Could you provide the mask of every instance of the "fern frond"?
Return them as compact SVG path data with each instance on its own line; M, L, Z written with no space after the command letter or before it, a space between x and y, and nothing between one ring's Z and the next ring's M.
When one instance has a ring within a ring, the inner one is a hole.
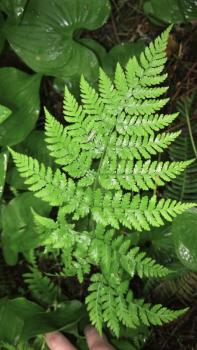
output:
M158 227L164 224L163 219L170 221L177 215L194 206L192 203L183 203L168 199L161 199L158 203L156 196L149 198L147 196L141 197L139 195L135 195L131 201L130 193L124 194L120 191L117 191L114 195L108 191L105 195L98 189L94 194L94 201L91 209L94 220L99 223L105 226L110 225L118 230L120 223L131 229L132 227L139 231L144 230L150 230L150 225Z
M77 102L67 88L65 89L64 104L64 118L69 124L64 127L46 110L46 140L51 154L61 169L54 171L32 158L12 151L13 158L18 169L25 182L36 195L54 206L59 206L56 220L41 217L36 214L35 218L41 245L45 247L45 252L57 252L62 268L60 276L77 276L81 283L86 273L90 274L92 264L98 273L92 275L86 302L92 324L102 333L103 322L118 336L121 323L128 327L137 327L141 323L158 325L172 320L184 311L172 311L160 305L153 306L142 301L135 301L129 287L130 278L136 273L141 277L163 277L169 273L168 269L158 264L137 247L131 247L131 239L117 230L122 226L139 231L150 230L151 226L159 227L187 209L193 207L194 203L184 203L171 199L157 199L156 195L152 195L152 191L170 181L181 175L192 161L188 160L175 159L171 162L157 161L155 156L164 151L175 139L180 140L180 131L172 133L163 131L177 116L177 114L159 114L160 109L168 102L168 98L162 97L168 87L158 85L166 80L166 75L163 71L166 60L166 48L170 27L144 50L139 59L131 58L124 70L118 63L113 82L100 68L98 93L82 76L80 84L81 104ZM54 288L48 279L33 271L31 275L26 276L31 288L35 291L39 280L43 282L44 289L48 287L53 296ZM140 192L149 191L148 196ZM133 191L141 193L133 195Z
M124 134L140 136L145 136L148 134L153 135L154 131L158 131L164 128L174 121L177 117L179 113L169 114L165 114L167 115L160 114L140 116L131 116L124 113L126 112L122 112L117 120L116 129L119 134Z
M186 169L194 160L185 161L181 162L162 162L152 161L148 160L144 162L140 161L134 162L130 160L119 160L115 156L110 162L110 159L106 157L101 167L99 177L99 181L103 188L111 190L115 188L119 189L122 187L127 190L138 192L142 189L145 190L154 189L158 186L162 186L173 179Z
M91 284L88 289L90 293L86 298L87 309L89 312L90 319L92 324L96 327L100 334L102 334L103 321L102 310L102 305L103 287L104 283L103 278L103 276L99 274L94 274L91 278L92 283Z
M36 196L46 201L54 206L61 205L64 201L64 193L67 188L67 183L65 175L61 173L59 169L54 172L50 167L45 168L47 167L43 164L39 164L37 160L27 156L23 154L18 153L12 150L10 150L16 166L21 176L25 178L25 184L27 184L30 190L34 192Z
M162 306L161 304L153 305L146 303L142 300L134 300L130 290L128 293L128 281L119 282L117 278L107 281L101 274L97 273L92 276L90 286L88 290L90 294L86 297L86 302L92 324L94 324L101 334L101 332L104 321L118 338L119 334L120 321L121 322L128 327L133 328L137 327L142 323L148 326L151 324L154 325L160 325L172 321L187 311L189 309L178 310L180 311L174 311Z
M182 200L190 202L197 202L197 159L190 164L188 166L183 173L176 177L177 178L172 179L172 183L166 186L165 195L166 197L171 198L178 200ZM195 156L189 135L185 134L181 134L169 148L169 156L172 161L187 161L187 160L195 157ZM194 131L194 137L196 134L195 129Z
M169 278L158 281L159 280L155 279L151 281L150 279L151 286L153 286L152 290L154 296L159 297L163 302L163 300L167 300L172 297L176 296L181 302L187 304L185 305L190 305L196 299L197 295L197 273L189 271L182 271L178 272L178 277L177 275L173 276L169 276Z
M82 110L82 107L80 106L79 105L75 98L70 92L66 86L65 85L64 98L64 118L67 122L72 123L74 123L74 127L75 129L79 129L81 128L81 124L85 116L85 115Z
M148 326L150 326L150 324L155 325L162 325L163 323L167 323L172 321L176 319L178 317L184 314L188 309L188 308L180 310L171 310L165 307L164 307L160 304L152 305L148 303L144 303L143 299L142 301L138 300L136 304L132 304L132 302L129 306L129 309L131 313L136 313L138 314L138 318L142 321L142 323Z
M131 138L128 134L124 136L120 135L118 136L114 131L111 136L109 142L107 154L113 157L114 153L121 159L128 159L132 160L135 159L139 160L143 158L147 159L152 157L151 156L161 152L169 146L180 134L180 132L170 133L165 133L159 134L155 137L152 135L147 135L143 137L139 136L134 136L134 134Z
M23 274L24 280L28 287L34 298L40 302L47 305L51 305L55 302L56 302L59 295L60 295L60 291L57 285L54 284L46 275L44 276L39 270L36 266L35 266L30 269L31 271L27 273Z
M142 278L143 277L163 277L169 274L169 270L165 267L159 264L157 264L155 260L147 256L145 252L140 252L140 248L139 247L135 247L130 250L127 255L123 258L122 263L121 263L124 269L132 276L133 276L135 272Z

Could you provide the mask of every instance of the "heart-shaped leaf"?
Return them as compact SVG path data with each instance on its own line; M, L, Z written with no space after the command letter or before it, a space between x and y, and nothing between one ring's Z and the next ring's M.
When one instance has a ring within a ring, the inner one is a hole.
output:
M116 65L118 61L124 68L130 57L131 58L134 54L137 58L144 48L145 45L143 41L139 41L134 43L122 43L113 47L108 53L105 48L95 40L85 38L80 40L81 43L89 49L93 51L97 58L100 66L104 69L107 74L112 77L115 71ZM60 79L56 78L54 82L54 88L58 91L63 92L65 85L76 95L74 96L79 96L80 92L79 85L79 78L75 76L64 79ZM91 83L94 83L94 77L92 77L88 80L91 80Z
M178 216L173 222L172 228L174 243L177 255L179 259L182 263L184 265L188 268L194 271L197 271L197 208L193 208Z
M39 115L40 103L39 94L39 90L41 78L41 75L38 74L32 75L27 74L21 71L14 68L0 68L0 103L6 106L12 110L12 114L2 123L0 125L0 145L13 145L18 143L24 140L34 127L36 122Z
M2 236L2 244L4 256L7 264L11 265L15 265L17 262L18 253L21 252L25 254L36 247L39 243L39 238L35 231L32 209L41 215L46 216L50 213L50 208L48 204L37 198L30 192L26 192L18 196L9 202L9 204L3 208L2 217L2 225L3 229Z
M160 24L165 23L175 23L188 22L197 19L197 2L193 0L151 0L144 3L144 10L146 14L152 18L160 21ZM158 21L157 24L159 24Z
M94 53L85 47L74 38L77 30L84 28L91 30L103 25L110 13L110 4L108 0L41 0L30 0L27 5L24 15L19 25L8 24L6 30L6 35L9 42L15 51L24 61L27 65L31 67L34 71L61 78L73 76L79 76L83 73L87 78L93 75L97 76L98 62Z

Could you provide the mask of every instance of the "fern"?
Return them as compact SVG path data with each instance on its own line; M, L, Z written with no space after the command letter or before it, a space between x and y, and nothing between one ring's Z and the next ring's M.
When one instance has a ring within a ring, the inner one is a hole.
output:
M31 270L30 272L23 274L24 280L27 284L29 289L31 292L33 297L40 302L45 304L47 305L51 305L56 302L60 293L58 286L53 283L48 277L43 275L35 265Z
M47 168L36 160L11 150L12 155L18 170L25 179L26 183L36 196L58 207L56 220L42 217L35 213L35 220L40 239L40 245L44 246L47 253L60 253L61 276L77 276L81 283L85 275L91 273L91 267L96 266L97 273L92 274L89 289L89 294L86 299L91 321L101 333L104 322L118 337L121 323L128 327L137 327L140 323L158 325L173 320L186 310L172 311L160 305L153 306L141 300L135 300L129 287L129 281L136 274L142 277L163 277L169 273L168 269L160 265L140 251L140 247L132 247L132 229L140 231L163 225L165 221L172 221L174 217L194 205L190 203L184 203L171 199L157 199L155 189L183 173L186 167L191 164L191 160L170 162L157 161L156 156L167 148L179 136L180 132L170 133L163 130L176 118L178 114L159 114L160 109L166 105L169 99L161 97L168 89L157 85L165 81L167 75L163 71L166 60L166 48L170 27L165 32L146 48L139 61L135 57L129 60L125 72L118 63L113 83L101 68L100 70L98 91L92 88L82 76L80 84L81 94L81 105L65 88L64 107L64 117L67 124L64 128L47 110L45 127L46 139L50 152L60 169ZM35 281L30 275L30 284L34 289ZM122 226L127 227L127 233L123 235ZM85 223L80 230L77 221ZM143 193L149 191L148 195Z
M152 294L156 297L162 300L169 300L169 298L173 298L175 296L183 303L187 305L192 303L196 298L197 294L197 273L186 270L181 270L179 266L179 268L174 275L168 277L168 279L164 279L159 281L158 279L150 280L146 288L146 292L153 290Z

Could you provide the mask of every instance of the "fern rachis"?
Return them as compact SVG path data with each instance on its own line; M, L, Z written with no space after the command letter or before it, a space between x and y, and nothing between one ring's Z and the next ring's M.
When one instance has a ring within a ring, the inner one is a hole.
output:
M151 226L161 226L165 220L170 221L177 215L193 205L163 198L158 201L156 195L144 195L142 191L153 190L179 175L192 161L169 163L150 159L166 149L180 133L167 133L162 130L176 118L177 114L165 115L158 112L167 103L168 99L160 97L168 88L157 86L166 79L166 74L162 74L166 58L165 52L169 31L168 29L146 48L139 61L135 57L129 60L125 72L118 63L113 83L101 69L99 77L99 92L95 91L82 76L80 85L82 102L80 105L69 91L65 88L64 117L68 124L64 127L46 110L46 141L51 154L60 168L54 172L30 157L11 151L17 168L35 195L59 208L56 221L48 218L43 218L35 213L35 221L41 236L40 245L46 246L47 252L59 250L62 269L61 275L68 276L76 275L81 282L85 274L90 273L91 267L96 265L99 272L92 275L86 302L91 321L101 333L104 322L118 336L121 322L128 327L137 327L141 322L145 324L161 324L172 320L184 311L173 311L159 305L152 306L134 298L129 286L129 281L135 273L141 277L162 277L168 274L168 269L160 265L140 251L138 247L131 247L132 229L149 230ZM76 222L81 219L87 219L86 230L77 231ZM121 233L121 226L127 227L127 236Z

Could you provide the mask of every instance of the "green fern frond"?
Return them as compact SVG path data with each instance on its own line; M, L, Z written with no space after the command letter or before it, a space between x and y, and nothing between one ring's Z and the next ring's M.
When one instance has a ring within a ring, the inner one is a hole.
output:
M124 269L125 269L132 277L135 272L142 278L143 277L163 277L169 274L169 270L165 267L159 264L157 264L155 260L147 256L145 252L140 252L140 247L136 247L131 249L128 253L123 259L121 263Z
M136 159L138 160L142 158L146 159L151 158L151 156L161 152L169 146L180 134L180 132L170 133L165 133L159 134L155 137L152 135L147 135L143 137L134 135L131 137L128 135L123 136L121 135L118 136L114 131L110 138L108 146L107 155L112 156L114 155L114 151L120 159L129 159L131 160Z
M172 321L176 319L178 317L184 314L188 309L188 308L180 310L171 310L165 307L164 307L160 304L152 305L148 303L144 303L144 301L142 300L137 300L137 304L132 304L132 302L129 306L131 314L132 313L137 313L139 318L144 325L150 326L150 324L155 325L162 325L163 323L167 323Z
M148 160L144 162L141 160L134 163L133 161L129 160L119 160L115 155L111 161L107 158L103 161L102 168L100 169L99 180L100 184L101 182L102 187L110 190L115 188L119 189L122 187L127 190L138 192L142 189L143 190L155 189L157 186L161 186L175 178L189 166L194 160L185 161L181 162L160 162Z
M33 297L38 301L42 303L47 305L51 305L57 301L59 294L60 296L60 291L57 285L54 284L48 277L48 276L42 274L36 266L35 266L30 269L31 271L27 273L23 274L24 280L28 287Z
M141 323L148 326L153 325L160 325L172 321L187 311L187 309L176 311L174 311L162 306L161 304L153 305L146 303L142 300L134 300L132 294L128 290L129 285L127 281L119 282L117 278L113 279L107 281L101 274L97 273L92 276L89 289L89 294L86 298L86 302L92 324L96 326L101 334L102 326L104 321L117 337L119 334L120 321L121 322L128 327L133 328L137 328Z
M124 134L140 136L145 136L148 134L153 135L154 131L158 131L164 128L170 124L177 118L178 114L179 113L170 114L162 115L164 114L159 114L140 116L131 116L124 113L126 112L122 112L119 116L118 121L117 119L116 129L119 134Z
M150 225L157 227L163 225L164 223L163 219L170 221L177 215L194 206L192 203L181 203L174 200L166 199L161 199L157 202L156 196L148 197L146 196L142 197L136 194L131 200L131 195L128 193L124 194L120 191L117 191L113 196L112 192L103 193L98 189L94 194L94 201L91 209L94 220L99 223L105 226L110 225L118 230L120 223L126 227L130 228L134 228L139 231L143 230L150 230Z
M27 156L23 154L18 153L12 150L10 150L16 166L21 176L25 178L25 184L29 185L29 190L33 191L37 197L41 198L49 203L54 206L61 205L64 201L64 191L68 188L68 184L65 176L58 168L53 174L53 170L49 167L45 168L47 167L43 164L39 164L37 160Z
M50 153L61 168L54 171L30 157L11 151L16 165L25 182L36 195L54 206L59 206L56 220L41 217L36 214L35 218L41 245L45 247L45 252L56 252L60 258L61 269L60 276L77 276L81 283L85 275L90 273L93 264L98 272L92 275L86 302L91 321L101 333L104 322L118 337L121 322L127 327L138 327L139 323L159 325L172 320L184 311L172 311L160 305L153 306L134 299L129 287L130 278L136 273L141 277L163 277L169 273L168 269L160 265L140 251L138 247L131 247L131 237L121 234L122 226L139 231L150 230L151 226L159 227L187 209L193 207L194 203L184 203L171 199L158 199L154 194L157 186L161 186L181 175L192 161L188 160L174 159L172 163L155 160L156 156L167 148L175 139L179 140L180 132L169 133L162 130L176 118L178 114L159 114L160 109L168 102L168 98L160 97L167 91L167 87L159 86L168 76L163 72L166 59L166 48L170 27L146 48L138 61L135 57L128 61L125 71L118 63L113 82L100 68L98 92L82 77L80 83L81 103L77 102L66 87L64 98L64 119L69 124L64 127L46 110L46 140ZM37 289L37 283L44 276L33 274L27 276L30 286ZM54 291L48 279L44 279L43 285L50 285L49 290ZM134 196L132 192L141 192ZM82 222L83 229L79 229ZM148 195L144 194L147 189Z

